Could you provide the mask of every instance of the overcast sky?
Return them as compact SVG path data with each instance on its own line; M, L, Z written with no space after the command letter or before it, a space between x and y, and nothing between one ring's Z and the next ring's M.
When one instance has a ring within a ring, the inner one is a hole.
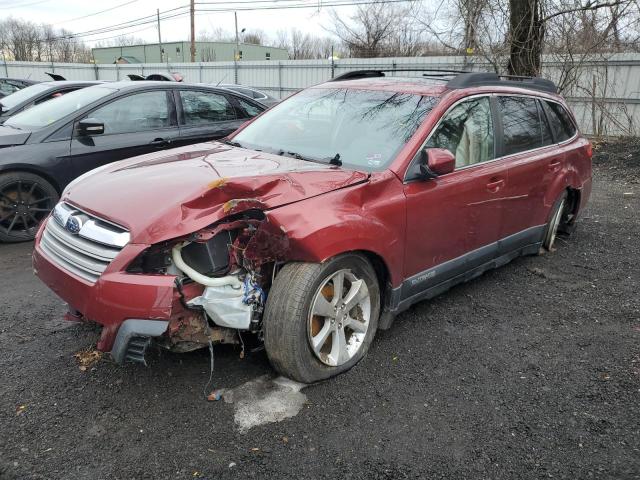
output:
M100 28L155 14L158 7L161 12L189 4L189 0L134 0L129 4L110 11L79 19L77 17L88 15L124 4L132 0L0 0L0 18L11 16L30 20L37 23L46 23L78 33ZM294 27L316 35L329 35L321 26L329 26L329 8L317 8L322 4L322 0L295 0L296 4L307 3L313 7L301 9L246 11L238 11L238 28L261 29L274 39L277 31L282 29L289 30ZM196 34L204 29L210 30L220 26L231 33L235 30L233 12L203 12L196 15ZM189 15L179 17L163 20L161 26L163 41L189 40ZM148 42L157 42L157 31L155 24L141 25L117 32L112 32L83 37L87 43L92 44L99 40L119 34L130 34L143 39ZM342 15L349 16L353 11L353 7L342 6L335 9ZM200 8L230 7L218 0L215 5L196 5L196 11ZM291 0L280 0L281 5L291 4ZM253 5L266 5L263 0ZM242 2L246 5L247 0L236 0ZM176 13L189 10L177 10Z

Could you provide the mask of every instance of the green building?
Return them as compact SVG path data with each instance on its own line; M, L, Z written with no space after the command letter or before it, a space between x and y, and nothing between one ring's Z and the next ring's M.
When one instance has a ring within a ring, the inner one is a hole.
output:
M151 44L98 48L92 48L93 61L98 64L123 63L161 63L166 62L181 63L190 61L190 42L168 42L162 44L162 58L159 44ZM196 62L233 61L236 48L235 42L196 42ZM287 49L252 44L240 43L238 47L238 60L288 60L288 54Z

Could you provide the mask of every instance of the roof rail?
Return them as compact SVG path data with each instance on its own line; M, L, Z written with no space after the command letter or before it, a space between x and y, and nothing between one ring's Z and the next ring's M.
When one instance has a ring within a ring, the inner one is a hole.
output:
M432 73L424 73L423 76L434 77L447 76L451 76L467 72L460 70L439 69L437 68L432 69L426 68L391 68L387 69L365 70L359 70L347 72L336 77L329 81L339 81L352 80L364 78L386 77L385 72L434 72Z
M440 80L447 81L447 88L454 89L458 89L483 86L506 86L517 87L553 93L557 93L557 88L553 81L537 77L513 76L504 75L500 76L495 73L489 72L471 72L459 70L415 68L402 68L398 69L358 70L344 73L329 81L343 81L367 78L372 78L385 77L385 72L424 72L423 77ZM452 77L450 80L444 77Z
M495 73L484 72L484 73L477 72L475 73L466 73L458 75L447 83L447 87L451 89L458 89L483 86L510 86L542 91L552 93L557 93L557 88L553 81L537 77L511 76L504 75L500 76Z

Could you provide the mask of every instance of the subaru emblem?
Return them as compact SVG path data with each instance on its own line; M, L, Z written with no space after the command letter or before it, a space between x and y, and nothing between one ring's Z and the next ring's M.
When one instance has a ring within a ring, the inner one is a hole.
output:
M69 216L65 225L65 229L73 234L77 234L80 232L81 226L81 222L79 218L75 216Z

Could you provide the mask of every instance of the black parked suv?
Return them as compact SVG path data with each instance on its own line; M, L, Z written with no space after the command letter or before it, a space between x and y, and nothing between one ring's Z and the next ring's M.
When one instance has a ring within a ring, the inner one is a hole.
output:
M0 129L0 242L24 241L32 239L40 222L56 204L63 189L70 181L88 171L114 161L159 150L225 137L250 118L262 112L265 107L255 101L220 88L173 82L116 82L84 88L33 107L8 119Z

